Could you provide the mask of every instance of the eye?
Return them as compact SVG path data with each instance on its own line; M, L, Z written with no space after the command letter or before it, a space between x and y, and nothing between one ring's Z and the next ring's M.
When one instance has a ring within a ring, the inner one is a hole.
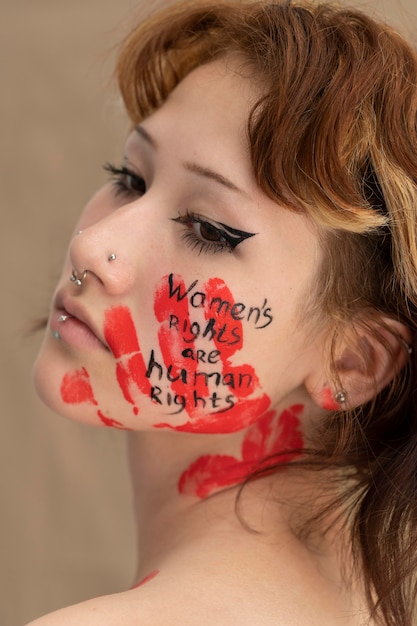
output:
M194 250L198 250L199 254L203 252L209 252L213 253L226 251L232 253L235 248L247 238L254 236L254 233L250 233L233 228L222 223L213 223L202 217L194 213L188 212L184 215L180 215L172 220L187 227L186 228L183 235L184 241Z
M140 197L146 193L146 183L142 176L125 166L117 167L107 162L103 167L110 175L110 177L113 181L116 196Z
M202 222L195 221L193 225L196 233L203 240L207 242L216 242L223 245L228 243L227 240L221 230L220 230L208 222L200 221Z

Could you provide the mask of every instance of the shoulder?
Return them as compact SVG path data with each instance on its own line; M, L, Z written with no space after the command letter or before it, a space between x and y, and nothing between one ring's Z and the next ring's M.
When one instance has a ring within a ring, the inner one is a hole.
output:
M120 624L127 626L190 626L229 626L233 624L237 626L316 626L332 626L336 623L340 626L368 626L368 622L359 611L345 610L330 605L322 598L305 593L303 586L297 588L283 580L275 595L264 592L262 580L258 580L251 589L238 584L239 574L236 581L234 576L220 585L209 585L209 589L205 588L202 580L183 580L181 585L154 586L153 592L138 589L96 598L54 612L32 622L26 626L110 626Z
M129 614L133 615L132 599L129 596L129 592L114 594L91 599L50 613L31 622L25 626L79 626L81 623L84 626L108 626L121 623L128 625L133 624L139 626L140 622L134 622L129 619ZM128 621L123 621L126 615Z
M228 534L225 544L214 546L212 550L198 553L192 550L185 556L166 563L157 576L149 576L136 588L124 592L95 598L39 618L27 626L106 626L118 624L126 626L195 626L231 626L313 626L364 626L369 624L358 596L343 586L335 573L333 562L319 561L292 537L280 543L279 548L254 538L252 542L246 539L243 545L232 541Z

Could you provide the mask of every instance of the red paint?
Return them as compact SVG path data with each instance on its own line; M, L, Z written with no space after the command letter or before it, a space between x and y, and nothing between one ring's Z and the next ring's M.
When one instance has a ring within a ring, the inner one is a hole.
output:
M99 409L97 412L98 416L104 425L108 427L125 430L132 430L127 428L120 422L119 421L112 418L106 417Z
M325 409L331 411L340 410L340 404L335 400L329 387L324 387L320 395L321 402L321 406Z
M243 335L242 322L231 317L231 311L232 307L235 302L233 297L229 289L222 279L216 278L210 278L205 285L205 292L207 296L205 303L205 317L208 319L215 317L217 330L225 324L230 328L236 329L236 335L240 337L240 341L229 345L222 343L218 344L218 334L214 339L215 344L221 347L222 355L226 363L230 357L243 347ZM231 307L223 307L219 312L209 308L212 301L217 298L221 298L219 300L231 303Z
M74 372L65 374L62 380L60 390L63 401L68 404L80 404L85 403L97 406L98 404L94 396L93 390L90 382L89 375L85 367L83 367L79 370L75 370ZM111 418L107 417L98 408L97 414L102 423L108 427L112 427L120 429L125 429L124 425L120 422Z
M195 419L179 426L174 426L168 423L157 423L154 428L167 428L182 432L212 434L229 434L243 429L251 424L256 420L267 410L270 404L270 400L265 393L262 397L238 402L230 409L224 412L206 413Z
M166 367L173 365L172 375L173 379L178 375L181 369L185 369L192 378L197 371L198 363L182 356L182 351L187 348L195 349L195 344L193 340L185 342L180 334L169 328L170 316L175 315L184 323L190 326L189 305L187 297L179 301L169 295L168 277L164 276L160 287L155 291L154 310L157 319L161 324L158 334L159 343L163 359ZM171 383L171 389L176 394L185 397L188 407L193 407L193 395L194 389L189 385L185 385L180 379ZM203 379L199 379L199 383L195 388L199 396L206 398L209 394L208 388L204 383ZM200 408L188 409L189 416L196 416L206 413ZM187 291L182 279L176 275L174 281L180 285L182 291Z
M104 331L104 335L107 343L114 355L116 359L131 353L140 352L140 350L135 328L130 311L127 306L117 306L109 309L105 312Z
M294 405L283 411L277 420L275 411L269 411L248 428L243 440L241 450L241 459L225 455L207 455L200 457L186 469L181 476L178 485L179 493L204 498L219 489L241 483L253 470L265 468L265 474L268 473L267 467L273 456L277 454L276 463L287 463L300 454L303 447L303 440L299 417L303 410L303 405Z
M95 400L93 390L91 386L87 370L84 367L71 373L65 374L62 380L60 390L63 401L68 404L74 404L87 403L97 405L97 401Z
M155 428L170 428L181 432L198 433L229 433L238 431L247 427L265 413L270 405L270 399L262 390L257 376L253 367L247 364L232 366L230 359L243 347L243 330L241 321L234 319L231 315L234 299L226 284L220 278L212 278L203 287L202 291L206 294L204 314L206 320L214 319L214 333L213 344L220 354L219 359L222 374L230 374L237 379L241 376L249 376L252 384L238 388L223 387L222 391L233 395L234 406L221 410L209 412L200 406L193 407L193 398L194 390L200 398L206 398L211 394L202 376L198 378L199 384L195 387L185 383L180 379L171 383L173 392L186 398L190 421L178 426L163 422L156 424ZM185 369L191 380L198 371L198 362L182 356L184 349L195 349L195 342L190 340L185 341L181 334L169 327L170 316L174 315L188 328L190 324L188 297L184 296L180 301L169 296L168 277L164 277L155 295L155 314L161 325L158 336L164 362L167 368L173 363L173 377L177 376L181 369ZM216 298L229 302L230 306L219 312L209 308L211 301ZM180 277L176 276L173 281L178 284L182 293L186 293L186 286ZM222 337L229 337L230 341L222 341ZM221 330L226 328L226 332L222 334Z
M145 584L154 578L159 574L159 570L154 570L148 575L138 583L132 586L131 588L132 590L137 588Z
M233 318L231 314L232 307L234 303L234 299L230 291L226 285L221 279L213 278L206 283L207 303L211 302L213 298L220 297L222 301L230 302L232 306L216 316L216 323L219 328L225 324L229 327L234 328L236 332L241 338L240 342L229 345L220 343L218 339L218 334L214 337L214 342L217 348L222 353L223 372L233 371L235 376L244 375L250 375L252 379L252 384L248 387L244 386L240 389L233 389L235 395L242 397L253 394L259 387L259 381L252 366L248 365L234 366L232 369L230 358L239 350L243 348L243 331L242 322ZM205 313L206 319L210 319L214 313L206 306Z
M136 407L131 393L132 389L138 389L144 394L150 396L151 388L149 381L146 377L146 366L141 351L134 323L129 309L125 305L111 308L105 312L104 331L105 338L116 359L120 359L116 365L116 375L119 385L126 400L133 405L133 411L136 416L140 410Z
M158 338L163 361L166 371L157 379L159 395L152 395L153 383L146 375L148 366L143 357L133 318L127 305L112 307L105 312L103 332L107 343L116 360L115 369L116 378L125 400L130 404L135 415L140 412L135 402L138 391L157 405L159 401L161 410L169 414L185 412L185 422L177 426L164 422L156 424L155 428L167 428L190 433L231 433L248 427L267 411L270 405L270 398L263 392L254 368L248 364L233 365L231 360L243 347L243 333L242 322L231 315L234 299L226 284L219 278L211 278L198 293L202 306L196 307L192 289L197 280L187 289L181 277L171 277L172 282L182 295L178 298L170 288L169 276L165 276L155 292L154 309L156 318L159 323ZM64 376L61 387L63 401L72 404L87 402L97 405L86 368ZM202 366L200 360L189 358L188 353L198 353L191 329L190 310L200 309L199 323L207 329L207 335L204 340L204 349L209 341L219 359L208 367ZM123 424L99 410L97 414L101 422L107 426L123 428ZM182 322L180 332L170 327L171 315ZM216 383L207 378L211 374L221 379ZM162 367L158 365L155 370L157 377ZM227 301L227 307L216 303L216 298L218 303Z

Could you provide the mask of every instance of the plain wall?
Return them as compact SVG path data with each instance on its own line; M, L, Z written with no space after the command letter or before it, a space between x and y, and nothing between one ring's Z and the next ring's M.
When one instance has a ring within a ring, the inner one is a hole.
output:
M20 626L39 615L83 599L128 588L133 577L135 544L130 509L130 495L124 453L124 436L120 432L84 426L54 415L37 400L31 384L31 366L40 341L40 334L27 335L33 321L45 315L73 223L90 195L105 180L100 165L107 160L119 160L127 126L109 81L114 59L114 47L120 39L135 3L129 0L31 0L4 0L0 9L0 34L1 82L0 113L1 135L0 161L1 243L0 247L1 419L0 466L0 626ZM377 11L398 24L413 38L417 24L415 1L376 0L360 4L369 12Z

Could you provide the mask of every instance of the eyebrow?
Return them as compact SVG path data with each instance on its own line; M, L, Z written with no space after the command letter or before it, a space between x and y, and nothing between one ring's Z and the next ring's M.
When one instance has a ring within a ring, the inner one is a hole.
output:
M158 147L156 142L155 141L151 136L140 124L135 127L135 131L148 143L154 148L156 149Z
M240 193L244 194L243 190L238 187L230 180L219 173L212 170L211 169L192 162L184 162L183 165L186 170L216 182L230 190Z
M225 177L221 174L207 167L202 166L196 163L185 161L182 166L188 171L218 183L230 190L246 195L245 192L229 179ZM136 132L150 145L155 149L158 147L157 142L153 138L140 124L135 127Z

